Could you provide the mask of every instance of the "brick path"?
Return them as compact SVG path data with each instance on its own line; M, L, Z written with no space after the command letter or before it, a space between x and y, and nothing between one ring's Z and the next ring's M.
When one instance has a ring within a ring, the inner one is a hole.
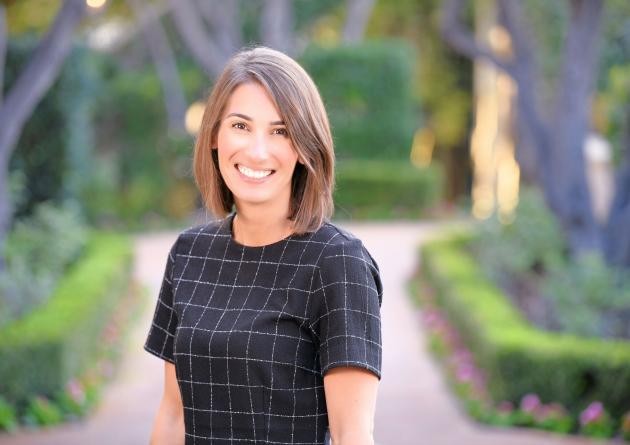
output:
M449 393L436 366L429 357L414 309L406 293L406 281L414 269L417 259L417 243L437 229L434 225L411 223L371 224L353 224L345 226L362 239L380 265L385 292L382 311L384 348L383 367L383 378L380 385L376 417L375 440L378 445L548 445L612 444L558 436L527 430L504 430L482 427L468 420ZM134 445L147 443L153 418L162 390L163 366L160 360L141 350L151 319L168 249L175 237L174 233L139 236L136 241L135 276L147 285L150 293L149 304L129 339L128 349L117 379L108 387L98 410L86 422L35 432L22 432L16 435L0 435L0 445Z

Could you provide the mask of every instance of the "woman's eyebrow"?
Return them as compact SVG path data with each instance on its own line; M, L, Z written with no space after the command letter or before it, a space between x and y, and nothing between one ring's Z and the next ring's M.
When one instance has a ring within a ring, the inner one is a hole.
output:
M241 118L248 121L252 121L254 120L250 117L246 115L239 113L234 112L227 115L226 118L232 116L240 117ZM271 120L270 125L285 125L285 121L279 120L281 121L272 121Z

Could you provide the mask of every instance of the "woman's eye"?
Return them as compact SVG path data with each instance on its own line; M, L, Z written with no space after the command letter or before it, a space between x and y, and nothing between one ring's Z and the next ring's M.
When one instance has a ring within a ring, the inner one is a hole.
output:
M246 129L246 125L242 122L237 122L233 124L232 123L232 127L237 129L242 130Z
M286 128L278 128L274 130L274 134L279 134L283 136L288 136L288 132L287 132Z

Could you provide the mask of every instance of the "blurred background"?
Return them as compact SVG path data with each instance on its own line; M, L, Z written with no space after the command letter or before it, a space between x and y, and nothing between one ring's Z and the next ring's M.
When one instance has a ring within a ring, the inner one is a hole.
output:
M377 417L375 440L381 444L450 443L588 443L588 436L630 441L630 5L623 0L0 0L0 397L0 443L113 443L104 431L117 424L115 443L145 443L161 390L161 368L141 348L153 310L169 246L179 230L213 218L203 208L191 174L193 144L208 93L230 55L246 45L261 44L286 52L306 68L319 88L331 119L337 162L334 218L371 245L389 283L391 299L384 302L385 366L400 386L383 381ZM415 357L410 363L392 352L398 347ZM129 396L142 406L133 411L121 401ZM404 362L410 375L395 375Z

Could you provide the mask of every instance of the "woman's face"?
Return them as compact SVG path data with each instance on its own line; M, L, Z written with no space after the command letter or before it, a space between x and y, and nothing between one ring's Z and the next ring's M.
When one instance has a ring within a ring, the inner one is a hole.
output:
M292 144L284 124L274 103L264 88L256 83L244 83L235 89L226 105L217 136L217 146L220 172L227 186L233 194L237 207L245 205L271 206L288 210L291 191L291 179L298 159L298 155Z

